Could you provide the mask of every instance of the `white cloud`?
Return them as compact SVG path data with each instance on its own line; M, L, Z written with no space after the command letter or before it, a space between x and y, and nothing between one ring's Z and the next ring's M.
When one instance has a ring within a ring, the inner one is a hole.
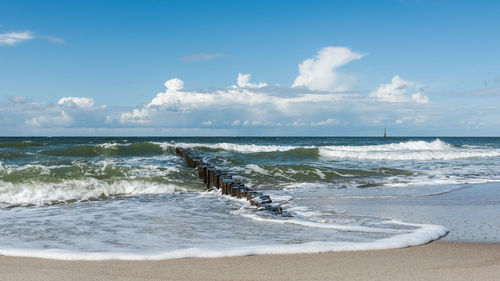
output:
M292 86L293 87L303 86L311 90L332 91L338 91L347 90L348 85L347 85L346 81L340 81L340 75L337 69L342 66L352 61L361 59L365 54L351 51L349 48L343 47L325 47L317 53L315 57L304 60L299 66L299 74L296 78Z
M200 124L207 126L211 126L213 123L213 121L209 120L207 121L200 122L202 123Z
M15 122L17 119L17 126L23 125L27 127L36 128L58 128L79 127L83 128L96 127L101 127L112 124L108 113L106 115L106 105L97 106L93 99L85 97L66 97L59 99L58 103L54 104L49 104L29 101L26 97L17 96L10 98L10 104L4 104L0 103L0 118L7 116L11 120L8 122Z
M166 90L157 94L151 102L139 109L135 109L130 112L125 112L121 115L120 122L123 124L131 123L142 124L151 122L166 112L177 113L183 113L207 111L211 112L210 114L216 114L211 111L220 111L239 112L240 116L244 113L252 116L257 115L261 118L264 118L269 114L295 115L300 114L308 107L315 105L320 106L324 106L338 101L342 99L343 95L331 93L324 93L320 94L307 92L303 93L283 95L275 95L265 91L260 87L230 87L222 90L218 90L207 92L201 92L185 90L183 81L177 78L174 78L165 82ZM243 75L239 75L239 85L248 85L250 79ZM234 120L240 120L240 118L235 118Z
M149 122L150 121L148 117L148 114L149 116L148 110L143 108L142 110L135 109L131 112L126 112L121 114L120 123L125 124L125 123L132 124L145 124Z
M428 97L424 96L422 93L418 92L419 93L415 93L411 95L411 98L418 103L420 103L424 104L429 102L429 101Z
M14 32L0 33L0 46L3 45L8 45L13 46L21 42L29 40L34 39L34 33L30 31L23 31L19 32Z
M263 82L255 83L250 83L251 78L251 74L246 74L238 73L237 82L237 86L240 87L257 88L261 88L267 86L267 83Z
M58 104L65 107L69 107L88 108L93 108L95 104L95 102L92 98L82 97L62 97L64 98L59 99Z
M24 41L26 41L38 38L47 40L47 41L58 44L64 44L65 42L63 39L58 37L45 35L41 35L39 34L35 35L35 33L27 30L28 31L8 32L4 33L0 33L0 46L5 45L13 46Z
M371 93L370 96L375 98L380 101L387 102L406 102L413 101L424 104L429 102L429 99L421 93L421 89L417 89L417 88L413 82L405 80L401 78L396 74L392 79L390 83L380 85L379 88ZM415 92L409 95L408 95L411 91Z
M59 114L45 115L34 117L25 121L25 124L29 126L38 127L43 127L47 126L56 127L64 127L70 125L73 121L71 117L64 110Z

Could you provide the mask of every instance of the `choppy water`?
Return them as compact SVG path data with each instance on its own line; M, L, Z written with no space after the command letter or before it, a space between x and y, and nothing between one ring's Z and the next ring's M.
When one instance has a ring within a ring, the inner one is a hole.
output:
M352 213L335 203L342 199L425 198L454 192L470 184L500 181L500 138L193 138L0 138L0 254L47 257L69 259L105 259L109 258L146 259L200 256L225 256L264 253L291 253L390 248L422 244L439 238L447 232L446 226L397 221L390 216L379 217L376 213ZM176 146L191 148L207 161L232 174L247 186L262 190L284 206L285 216L256 210L246 202L204 190L195 173L174 152Z

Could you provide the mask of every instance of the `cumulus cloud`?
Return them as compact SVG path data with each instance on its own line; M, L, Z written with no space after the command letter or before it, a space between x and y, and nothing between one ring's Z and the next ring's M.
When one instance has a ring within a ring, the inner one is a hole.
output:
M370 96L375 98L380 101L387 102L407 102L412 101L423 104L428 103L429 101L428 97L422 94L421 89L418 89L413 82L409 81L403 79L396 74L392 79L390 83L380 85L379 88L371 93Z
M429 102L429 101L428 97L424 96L422 93L418 92L419 93L414 93L411 95L411 99L418 103L420 103L424 104Z
M340 79L340 75L337 69L347 64L352 61L361 59L365 54L351 51L349 48L343 47L325 47L317 53L315 57L304 60L299 66L299 74L296 78L292 86L293 87L305 87L312 90L331 91L338 91L347 90L348 84Z
M83 97L81 98L69 97L60 99L57 105L48 105L42 106L38 112L33 112L33 117L29 119L26 119L25 124L30 126L37 127L99 127L109 122L105 113L106 105L96 106L93 99Z
M200 114L205 113L211 116L225 112L226 116L234 115L239 116L255 116L259 119L265 118L270 114L288 116L303 114L306 107L321 107L341 100L344 95L332 93L326 93L302 92L284 95L276 95L263 89L262 83L254 84L250 83L250 76L238 74L238 86L229 87L225 89L203 92L185 90L183 81L175 77L165 82L166 90L157 94L150 102L142 107L122 114L120 120L121 124L159 124L163 122L165 116L173 113L186 114L193 112ZM241 121L234 121L232 125L239 125ZM256 120L252 124L264 124ZM241 120L239 117L230 120Z
M64 97L60 99L59 98L58 104L67 107L90 108L94 107L95 103L95 102L92 98L82 97Z
M226 55L219 53L206 53L202 52L200 53L193 54L186 56L182 57L181 60L187 62L205 61L209 61Z
M35 102L23 96L15 96L9 98L7 103L0 102L0 126L13 127L19 130L23 127L30 128L71 128L75 127L88 128L103 127L108 121L107 116L109 113L105 105L96 105L95 101L91 98L83 97L63 97L56 103L47 103Z
M13 46L21 42L34 39L34 33L30 31L21 31L19 32L14 32L0 33L0 46L3 45L8 45Z
M238 73L237 82L237 86L240 87L257 88L261 88L267 86L267 83L263 82L254 83L250 83L251 78L251 74L247 73L247 74Z
M63 109L59 114L54 114L37 116L30 119L27 119L25 122L26 125L36 127L44 127L48 126L55 127L65 127L71 124L73 120L72 119Z

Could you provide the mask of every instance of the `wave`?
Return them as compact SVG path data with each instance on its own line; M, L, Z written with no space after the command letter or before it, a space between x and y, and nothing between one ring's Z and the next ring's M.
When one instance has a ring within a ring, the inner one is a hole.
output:
M0 148L20 148L29 147L42 146L46 145L46 143L34 141L20 141L18 142L0 142Z
M131 181L123 180L110 183L92 178L77 180L65 180L58 183L43 183L39 182L29 183L16 183L0 181L0 203L7 207L18 206L39 206L81 201L104 199L117 196L172 193L178 190L186 190L175 185L155 183L140 181Z
M282 152L296 149L301 148L314 148L312 147L291 146L283 145L267 145L245 144L240 144L223 142L221 143L210 144L196 143L174 143L176 144L168 143L157 143L166 148L170 146L177 146L185 148L206 148L214 150L225 150L238 152L243 153L248 153L271 152Z
M212 144L198 143L157 143L165 148L171 146L177 146L185 148L207 148L217 150L225 150L243 153L274 152L281 152L299 149L310 149L327 148L325 149L333 148L340 149L344 151L362 152L365 151L389 151L412 150L441 150L453 147L452 146L438 139L432 142L418 141L413 141L378 145L356 146L301 146L279 145L267 145L245 144L227 143L225 142Z
M412 141L397 143L378 145L356 146L324 146L319 149L319 152L322 157L334 159L380 160L449 160L475 158L500 157L500 149L470 148L456 147L437 139L431 142L419 141Z
M380 180L384 178L402 176L414 176L416 172L408 170L389 168L353 169L343 169L324 167L319 167L312 165L266 165L248 164L244 166L234 167L231 169L234 173L255 183L261 185L267 185L282 182L322 182L335 183L349 181L353 183L358 183L369 184L362 179L371 178L376 178Z
M438 139L432 141L412 141L374 145L335 145L317 146L267 145L245 144L227 143L225 142L212 144L194 143L157 143L165 149L172 149L175 145L186 148L205 149L219 151L230 151L247 154L272 153L278 152L280 156L287 157L301 158L316 157L320 156L324 158L339 159L378 160L449 160L475 158L500 157L500 149L482 147L478 146L454 146Z
M144 142L142 143L121 144L115 143L109 143L94 145L84 145L72 146L55 149L45 150L41 151L42 154L53 156L80 157L115 157L138 156L142 156L159 155L164 154L164 150L160 145L149 142Z
M457 147L437 139L429 142L423 141L412 141L375 145L359 145L347 146L335 145L319 146L275 145L241 144L224 142L216 143L154 142L130 143L106 143L95 145L80 145L44 150L40 150L41 154L53 156L80 157L116 157L139 156L149 156L175 153L175 147L179 147L197 149L208 152L215 151L225 151L241 153L253 157L261 157L261 153L278 153L273 157L297 158L302 159L320 157L334 159L384 160L448 160L474 158L495 157L500 156L500 149L471 146ZM0 151L0 158L9 159L23 156L25 154L3 155Z
M437 139L431 142L421 141L409 141L405 142L376 145L352 146L334 146L345 151L363 152L366 151L385 151L418 150L418 151L425 150L437 151L438 150L444 150L452 148L453 146L440 140L441 139ZM330 148L333 146L328 146L326 147Z
M78 161L74 161L69 164L57 164L48 166L37 164L28 164L20 166L12 165L3 165L0 161L0 181L15 183L59 183L63 180L81 180L89 178L93 178L109 182L123 179L142 180L164 182L166 178L173 179L186 177L186 172L174 165L154 165L143 163L134 166L126 165L119 165L112 161L100 161L92 163L82 163Z
M12 160L21 158L26 156L26 153L24 152L14 151L16 152L8 151L0 151L0 159L3 160Z

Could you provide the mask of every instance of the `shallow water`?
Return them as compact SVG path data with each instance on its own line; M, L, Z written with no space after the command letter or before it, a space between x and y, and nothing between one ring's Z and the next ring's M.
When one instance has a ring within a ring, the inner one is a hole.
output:
M227 256L266 253L289 253L390 248L422 244L439 238L451 230L446 240L500 242L498 232L500 221L483 219L497 213L500 176L500 138L178 138L0 138L0 254L47 257L67 259L149 259L204 256ZM246 185L270 195L274 201L282 204L285 214L275 214L257 210L246 202L221 195L216 191L206 192L194 172L173 152L176 146L192 149L207 161L228 172ZM468 220L474 221L478 231L466 231ZM482 219L477 219L463 214L478 214Z

